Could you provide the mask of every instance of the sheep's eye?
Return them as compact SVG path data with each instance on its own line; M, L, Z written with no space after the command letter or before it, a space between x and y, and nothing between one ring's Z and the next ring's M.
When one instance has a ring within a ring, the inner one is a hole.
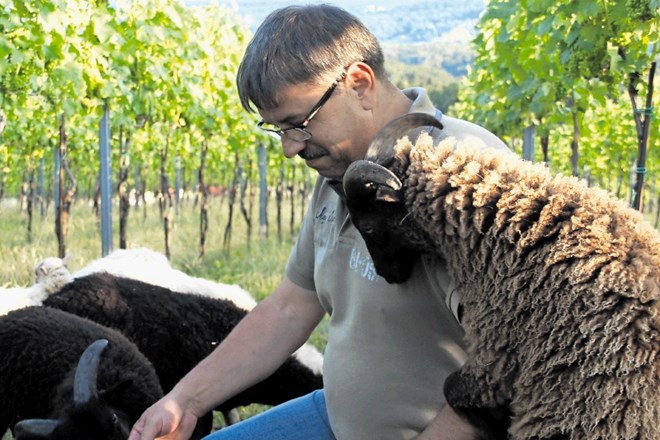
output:
M114 426L118 426L119 424L119 418L116 413L113 413L112 416L111 421Z
M362 232L368 235L372 235L374 233L374 229L372 225L362 225L361 228Z

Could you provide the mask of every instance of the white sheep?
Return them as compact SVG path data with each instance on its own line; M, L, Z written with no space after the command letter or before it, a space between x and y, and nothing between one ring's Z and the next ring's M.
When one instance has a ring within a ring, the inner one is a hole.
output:
M106 272L116 276L134 279L150 284L167 288L171 290L183 293L192 293L222 299L227 299L233 302L238 306L246 310L251 310L257 303L253 296L238 285L215 282L202 278L194 277L172 267L166 256L147 248L136 248L132 249L119 249L102 258L96 259L78 271L73 274L76 279L95 273Z
M249 311L258 303L251 294L238 285L215 282L202 278L194 277L172 267L166 256L150 249L142 248L116 250L107 256L93 261L71 275L67 267L70 257L68 256L63 259L52 257L45 258L34 267L36 284L28 288L13 288L0 290L0 315L21 307L39 305L50 295L58 291L75 279L85 278L89 275L104 272L119 277L133 279L181 293L195 294L217 299L229 300L241 309ZM294 353L294 357L308 368L315 374L322 375L323 369L323 355L311 344L306 343Z
M119 249L104 257L94 260L72 275L67 268L70 256L64 258L52 257L45 258L35 266L35 286L0 289L0 316L18 308L35 305L40 305L47 296L59 290L74 279L86 277L91 274L105 272L115 276L133 279L181 293L196 294L213 298L232 301L236 306L247 311L255 307L257 302L251 294L238 285L221 283L198 277L194 277L172 267L166 256L148 248L143 247L131 249ZM322 374L323 355L311 344L305 344L293 355L301 362L317 374Z
M57 291L63 286L72 280L73 278L67 267L70 257L61 258L53 257L48 257L39 262L34 268L35 280L35 284L29 287L13 287L0 289L0 316L4 315L10 311L21 308L34 305L40 305L47 296Z

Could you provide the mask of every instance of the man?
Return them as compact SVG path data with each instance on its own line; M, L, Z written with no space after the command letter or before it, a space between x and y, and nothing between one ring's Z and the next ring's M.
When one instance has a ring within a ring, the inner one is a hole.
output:
M446 376L460 367L462 359L461 330L449 307L451 288L443 263L430 257L421 258L408 281L392 286L376 274L364 242L350 222L339 184L349 164L363 157L374 134L393 119L408 112L427 112L440 119L444 127L431 133L438 137L472 138L485 146L506 148L500 140L485 129L467 122L445 116L435 109L423 89L398 90L386 77L382 52L375 38L357 19L341 9L327 5L286 6L268 16L251 41L238 71L237 84L243 106L250 111L254 105L262 118L259 126L280 136L285 157L298 156L319 173L308 212L280 285L237 326L230 336L135 424L129 440L151 440L160 435L170 439L189 439L197 418L238 392L267 377L306 340L327 312L330 317L324 368L324 389L271 409L259 415L210 435L209 439L391 440L408 439L474 439L472 428L463 422L444 404L443 385Z

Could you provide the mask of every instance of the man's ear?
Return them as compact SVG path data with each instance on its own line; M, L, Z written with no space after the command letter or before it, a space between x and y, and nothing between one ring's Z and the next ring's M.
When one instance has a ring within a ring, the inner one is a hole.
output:
M356 62L349 65L346 70L347 75L346 84L356 92L358 98L361 102L363 107L367 110L371 110L375 104L375 94L376 78L374 73L370 66L362 62Z

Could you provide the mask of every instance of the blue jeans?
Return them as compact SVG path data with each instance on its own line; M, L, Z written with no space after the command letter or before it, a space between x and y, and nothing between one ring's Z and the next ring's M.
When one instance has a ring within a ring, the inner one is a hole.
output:
M235 424L217 431L207 436L202 440L236 440L240 439L259 440L336 440L330 428L323 390L317 390L309 394L271 408L264 412Z

